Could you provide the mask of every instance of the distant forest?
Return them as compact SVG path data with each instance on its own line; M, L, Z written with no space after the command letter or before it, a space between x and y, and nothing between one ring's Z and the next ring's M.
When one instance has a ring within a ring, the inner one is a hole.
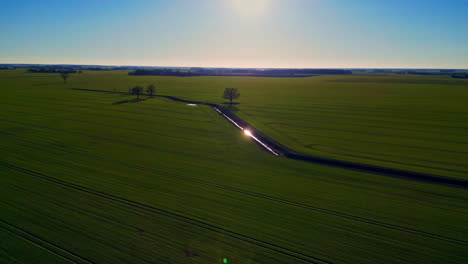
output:
M251 69L232 69L220 68L216 69L208 68L192 68L188 70L168 69L138 69L129 73L129 75L146 75L169 76L234 76L257 77L310 77L322 74L348 75L353 73L349 70L331 69L269 69L265 70Z
M458 73L450 75L453 77L451 78L457 78L468 79L468 73Z
M193 71L185 71L170 69L137 69L137 70L130 72L129 71L129 75L149 75L168 76L200 76L200 74L192 72Z
M27 70L27 72L34 73L77 73L77 71L72 69L61 69L51 68L42 67L38 68L31 68Z

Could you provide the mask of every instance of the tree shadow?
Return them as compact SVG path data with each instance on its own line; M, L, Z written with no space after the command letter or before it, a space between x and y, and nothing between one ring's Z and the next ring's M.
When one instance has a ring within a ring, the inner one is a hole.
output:
M235 106L241 103L235 102L231 103L229 102L225 102L222 104L224 104L226 109L232 112L236 112L239 111L238 107Z
M112 103L112 105L119 105L129 103L134 103L144 101L148 99L143 99L139 98L141 99L134 98L134 99L123 100L116 102Z
M45 86L52 85L55 83L40 83L36 84L31 85L33 86Z

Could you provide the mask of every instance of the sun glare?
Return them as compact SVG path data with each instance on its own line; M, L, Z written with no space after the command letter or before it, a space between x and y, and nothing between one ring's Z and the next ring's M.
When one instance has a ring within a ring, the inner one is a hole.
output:
M230 0L232 5L233 9L241 15L244 16L256 16L260 15L265 12L268 7L269 3L272 0Z
M244 134L250 137L252 136L252 134L250 130L246 129L244 129Z

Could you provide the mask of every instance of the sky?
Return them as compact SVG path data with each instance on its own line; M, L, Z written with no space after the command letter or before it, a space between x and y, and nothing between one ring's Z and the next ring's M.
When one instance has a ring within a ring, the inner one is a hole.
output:
M267 0L61 0L0 0L0 63L82 64L93 65L123 65L207 67L307 68L443 68L468 69L468 0Z

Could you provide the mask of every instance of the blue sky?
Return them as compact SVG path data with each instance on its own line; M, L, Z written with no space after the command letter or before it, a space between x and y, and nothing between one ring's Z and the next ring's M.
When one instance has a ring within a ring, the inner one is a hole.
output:
M35 63L125 65L184 66L241 67L275 67L324 68L328 67L347 68L355 67L402 68L468 68L468 0L384 0L163 0L59 0L0 0L0 63Z

